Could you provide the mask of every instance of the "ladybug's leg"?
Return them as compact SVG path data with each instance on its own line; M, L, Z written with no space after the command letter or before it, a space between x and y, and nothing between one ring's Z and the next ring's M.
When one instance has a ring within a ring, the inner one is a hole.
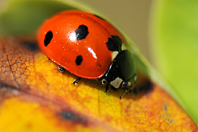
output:
M74 85L78 83L80 81L81 77L78 77L72 84Z
M125 93L124 91L120 97L120 101L124 95L128 93L135 88L137 87L134 85L132 87L125 90Z
M124 91L120 97L120 101L121 100L123 96L133 90L136 90L137 93L136 83L137 81L137 74L135 73L132 78L134 81L134 82L133 86L126 89L125 92Z
M105 87L105 93L107 93L109 89L109 84L107 83Z
M60 72L64 72L65 70L63 67L59 66L58 67L58 68Z

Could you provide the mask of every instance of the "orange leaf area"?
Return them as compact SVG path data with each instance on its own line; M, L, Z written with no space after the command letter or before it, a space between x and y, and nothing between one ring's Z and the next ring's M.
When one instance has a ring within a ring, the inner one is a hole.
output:
M9 37L0 39L0 132L6 132L18 131L23 132L30 131L41 132L45 131L49 132L58 131L81 131L90 132L97 131L149 131L197 131L197 127L190 117L185 113L177 103L158 86L154 84L140 74L137 86L137 90L126 95L120 101L119 97L123 91L123 89L115 90L111 89L105 94L105 87L100 82L93 80L83 79L76 85L71 84L77 77L67 72L60 72L57 65L47 58L39 49L33 39L25 38L26 39L18 38Z

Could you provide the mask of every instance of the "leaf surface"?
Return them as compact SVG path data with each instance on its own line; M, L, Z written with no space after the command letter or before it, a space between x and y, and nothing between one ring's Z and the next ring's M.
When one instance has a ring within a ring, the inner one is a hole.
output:
M180 100L185 104L185 109L188 113L194 120L198 125L198 112L197 114L198 109L197 105L198 81L197 82L198 74L198 44L197 46L198 38L198 10L197 5L198 7L198 1L194 0L190 1L180 0L171 1L173 0L168 0L164 1L155 1L155 5L153 10L152 25L152 34L153 40L152 45L154 56L153 56L159 71L163 76L167 78L175 92L180 96Z
M193 122L174 100L176 100L183 108L187 108L177 95L152 67L144 57L131 39L123 32L122 32L133 55L139 77L138 84L138 89L127 95L121 100L118 99L123 92L122 88L116 91L110 90L106 95L104 86L95 80L82 79L77 86L71 84L77 77L67 72L62 73L58 71L57 65L51 61L39 50L35 41L34 37L25 38L13 37L1 37L0 44L0 131L183 131L197 131L197 127ZM0 4L0 34L4 36L8 35L29 36L29 34L35 35L36 30L43 21L59 11L74 9L88 11L101 16L98 12L80 3L69 0L54 1L36 0L32 1L16 0L7 0L2 4ZM10 127L10 121L16 122ZM102 17L108 20L104 15Z
M105 86L101 85L101 83L95 80L82 79L75 87L72 83L77 77L67 72L59 72L57 65L51 61L39 50L33 38L25 38L7 37L0 39L0 106L0 131L54 131L196 131L197 127L190 118L170 96L157 85L149 80L144 76L139 73L138 90L127 94L121 101L119 97L123 91L122 89L116 90L111 89L106 95L105 91ZM10 122L14 122L11 128L10 126Z

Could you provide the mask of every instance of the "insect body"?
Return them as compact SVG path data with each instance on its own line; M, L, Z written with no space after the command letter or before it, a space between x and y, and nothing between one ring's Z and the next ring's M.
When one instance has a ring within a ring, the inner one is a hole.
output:
M102 82L102 84L106 84L106 91L108 90L108 86L110 85L115 88L126 88L126 92L124 94L129 91L132 90L135 85L137 78L135 71L133 59L129 51L123 48L124 37L121 34L121 33L108 22L101 18L96 15L80 11L64 11L54 16L43 23L39 29L37 36L39 46L42 51L53 61L59 65L59 69L62 70L66 69L70 72L79 77L74 83L75 84L82 78L92 79L96 79Z

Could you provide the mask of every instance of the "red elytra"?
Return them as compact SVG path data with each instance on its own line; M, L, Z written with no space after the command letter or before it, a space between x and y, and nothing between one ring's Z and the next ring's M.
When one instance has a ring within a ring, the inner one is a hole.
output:
M107 71L112 62L112 55L113 51L109 50L106 43L107 43L109 38L112 38L112 36L119 36L123 42L123 38L119 31L106 21L95 15L88 13L80 11L64 11L60 13L47 20L43 23L39 29L37 36L39 46L42 51L53 61L59 65L75 75L83 78L94 79L98 79L102 77ZM87 35L79 40L75 39L79 36L76 36L75 31L82 25L89 29Z

